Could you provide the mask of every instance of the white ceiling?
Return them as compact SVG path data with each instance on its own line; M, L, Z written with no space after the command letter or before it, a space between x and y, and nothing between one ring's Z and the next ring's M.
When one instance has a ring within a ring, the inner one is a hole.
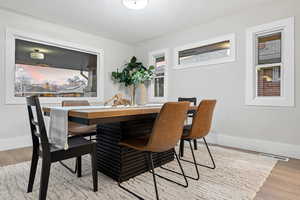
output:
M259 4L268 3L274 0L149 0L149 4L144 10L129 10L124 7L121 0L0 0L0 7L48 21L67 26L86 32L103 36L105 37L132 44L157 37L170 32L179 31L192 26L202 24L215 19Z

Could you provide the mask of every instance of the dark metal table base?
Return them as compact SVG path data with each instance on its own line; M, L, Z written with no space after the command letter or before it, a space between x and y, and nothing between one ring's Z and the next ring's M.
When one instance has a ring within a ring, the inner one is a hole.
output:
M142 137L150 134L155 120L155 116L151 115L151 116L141 119L126 121L123 122L107 123L98 126L97 131L97 166L99 171L112 178L117 181L122 182L141 174L149 171L147 161L147 153L138 151L125 147L119 146L118 144L122 139L126 139L134 137ZM160 153L153 153L153 159L154 167L158 167L163 165L169 162L174 160L174 154L172 150Z

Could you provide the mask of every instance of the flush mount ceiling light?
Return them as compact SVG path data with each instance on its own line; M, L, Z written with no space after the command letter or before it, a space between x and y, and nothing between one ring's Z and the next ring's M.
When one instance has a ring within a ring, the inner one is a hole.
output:
M147 6L148 2L148 0L123 0L123 2L124 6L128 8L129 9L134 9L136 10L143 9Z
M43 60L44 58L44 54L39 51L38 49L34 49L34 50L35 51L30 53L30 58L33 59Z

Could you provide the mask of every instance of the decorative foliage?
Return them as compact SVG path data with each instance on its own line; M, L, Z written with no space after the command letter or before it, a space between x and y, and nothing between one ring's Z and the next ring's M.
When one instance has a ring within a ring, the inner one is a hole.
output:
M151 66L147 69L141 62L137 62L137 58L134 56L133 56L130 61L130 62L126 64L121 72L118 72L118 69L116 72L112 72L112 79L117 81L120 83L124 83L126 87L133 85L137 85L144 82L149 81L153 79L154 71L154 66Z

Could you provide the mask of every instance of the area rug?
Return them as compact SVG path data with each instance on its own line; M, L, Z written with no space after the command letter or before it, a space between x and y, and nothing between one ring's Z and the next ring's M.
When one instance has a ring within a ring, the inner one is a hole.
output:
M200 181L189 180L189 188L184 188L174 184L158 177L157 178L159 194L162 200L243 200L249 200L253 199L277 162L277 160L259 155L212 146L211 149L215 159L217 167L215 170L200 167ZM89 155L83 158L83 177L78 178L73 174L68 171L58 163L52 164L49 183L47 199L52 200L83 200L87 199L92 200L124 200L135 199L135 197L119 188L116 182L99 172L98 174L99 184L99 189L97 193L92 192L92 180ZM31 200L38 199L40 172L40 164L38 169L33 192L28 194L26 192L30 166L30 162L26 162L13 165L0 167L0 200ZM135 178L131 179L122 185L126 187L142 196L146 199L155 199L155 194L153 184L152 174L145 173ZM209 158L203 145L196 151L197 161L205 164L209 164ZM170 172L158 168L156 172L177 181L184 183L183 178ZM184 168L186 173L191 176L195 176L196 174L193 164L181 162ZM164 166L165 167L179 171L176 160ZM188 148L185 151L185 158L191 159L191 154ZM69 165L74 167L74 159L65 161Z

